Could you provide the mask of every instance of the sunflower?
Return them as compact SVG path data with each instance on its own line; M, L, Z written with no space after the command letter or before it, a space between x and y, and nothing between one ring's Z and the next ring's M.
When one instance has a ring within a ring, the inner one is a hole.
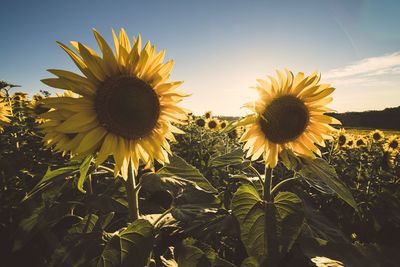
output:
M357 147L366 147L367 145L367 139L363 136L359 136L356 138L355 145Z
M4 95L0 94L0 132L3 132L3 125L8 123L10 122L10 118L8 118L12 115L11 111L11 108L9 104L3 96Z
M227 126L227 122L228 121L224 120L220 123L220 128L223 129Z
M126 179L128 175L129 164L136 174L141 161L150 169L156 160L162 164L169 162L167 153L171 153L168 141L175 141L173 133L184 133L171 123L182 124L187 118L187 111L176 104L189 95L176 90L182 82L167 82L174 64L173 60L163 63L165 51L157 52L154 46L149 42L141 49L141 37L134 38L133 47L124 29L121 29L118 38L113 30L114 52L100 34L94 29L93 33L102 53L102 57L87 46L77 42L71 42L74 51L61 43L57 43L71 58L83 74L83 76L64 70L48 70L58 77L42 80L46 84L53 87L70 90L76 93L78 97L63 96L47 98L43 100L45 107L52 109L43 117L49 120L41 126L49 136L54 134L58 139L61 135L67 141L58 149L75 154L80 157L94 153L97 166L106 160L109 155L113 155L115 161L114 176L120 174ZM47 142L60 144L48 136Z
M353 138L354 137L349 137L346 143L345 147L349 148L353 148L355 144L355 142Z
M328 124L340 124L339 120L323 114L332 110L324 106L332 101L332 97L326 97L331 94L334 90L329 84L319 84L320 77L316 72L306 78L301 72L294 77L293 73L285 70L286 75L277 70L278 80L273 77L269 77L270 82L259 79L256 88L260 95L260 99L253 103L246 104L245 106L255 113L248 116L241 120L237 125L244 125L249 129L241 136L240 142L246 142L244 147L247 151L247 156L253 160L258 159L262 154L264 160L269 167L274 168L277 164L279 153L285 149L290 149L300 156L315 158L315 154L321 155L319 148L315 144L325 146L324 139L332 139L331 134L335 129Z
M206 121L202 118L198 118L195 122L197 126L201 127L205 127L206 123Z
M15 92L12 97L11 97L13 101L18 102L23 102L28 100L28 94L24 92Z
M28 110L32 117L34 118L36 123L40 124L45 122L45 119L41 118L40 115L50 110L49 109L49 108L44 107L43 102L44 96L40 94L34 94L32 98L28 105Z
M235 127L235 128L227 133L228 137L233 140L235 140L241 135L242 131L241 127Z
M384 133L381 131L376 129L376 130L373 131L369 134L371 138L374 142L378 142L382 140L384 137Z
M206 125L207 129L211 130L212 131L217 131L219 129L220 125L220 123L218 119L214 118L211 118L206 121Z
M348 139L348 135L346 133L345 129L341 128L337 133L337 144L338 148L343 147L345 145L346 145Z
M207 111L207 113L206 111L204 115L206 119L210 119L212 116L212 112L211 111Z
M390 149L395 150L399 150L400 146L398 137L396 136L391 136L391 138L390 136L384 146L385 151L386 150Z

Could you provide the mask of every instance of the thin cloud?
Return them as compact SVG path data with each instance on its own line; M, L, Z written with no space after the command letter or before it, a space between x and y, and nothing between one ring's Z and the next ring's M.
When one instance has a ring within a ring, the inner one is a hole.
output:
M389 74L398 74L400 71L400 52L396 52L396 53L384 55L383 56L366 58L360 61L351 64L342 68L334 69L329 71L323 75L325 79L332 80L350 80L356 77L360 78L368 76L377 76Z

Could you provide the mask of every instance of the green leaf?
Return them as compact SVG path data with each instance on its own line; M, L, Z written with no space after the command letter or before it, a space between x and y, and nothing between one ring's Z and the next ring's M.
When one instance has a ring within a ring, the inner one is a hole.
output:
M262 204L263 202L255 188L250 185L241 185L233 196L231 206L233 213L239 222L241 233L241 239L246 248L248 255L252 256L258 260L258 262L263 262L266 256L265 253L266 249L265 236L265 211Z
M357 211L359 211L356 203L351 193L344 183L339 179L335 170L332 166L330 166L324 159L318 158L311 161L307 161L303 167L298 173L306 179L309 179L309 182L315 181L317 180L323 183L335 192L338 196L352 207Z
M125 266L142 267L147 265L148 260L153 248L155 238L154 235L154 229L152 224L146 220L138 219L132 223L126 228L113 236L106 246L97 264L98 267Z
M88 233L92 232L97 222L99 217L97 215L93 214L89 214L85 216L82 221L78 223L68 230L68 233L73 234Z
M163 190L171 191L173 192L189 184L191 184L195 185L195 183L191 181L186 180L176 176L167 176L161 177L159 174L150 172L143 174L140 178L143 191L144 190L151 193Z
M22 201L25 201L31 198L35 195L41 192L48 186L53 183L55 179L59 180L60 179L64 179L65 177L78 169L79 165L72 165L74 166L69 166L60 168L58 169L52 170L51 171L50 166L43 177L37 185L26 195Z
M280 158L287 169L292 170L297 170L299 167L301 163L300 159L293 153L293 151L286 149L279 154L279 156Z
M171 156L170 159L170 163L166 165L157 172L160 176L176 176L180 178L184 179L188 181L195 182L197 186L198 186L204 190L210 192L217 193L217 189L213 187L207 179L200 173L198 169L189 164L183 159L177 156Z
M298 196L293 193L289 192L281 192L274 198L274 202L277 212L277 219L278 237L280 246L279 249L280 253L288 253L299 236L301 232L305 219L301 200Z
M198 217L207 212L212 212L221 206L221 202L219 198L215 196L215 194L200 190L193 187L190 187L185 189L179 197L175 199L171 213L174 218L180 221L184 221L193 222L194 218Z
M209 167L214 167L214 168L230 166L231 165L237 165L241 164L244 160L244 154L243 150L239 148L233 151L223 155L213 158L209 161Z
M77 185L78 190L82 192L82 193L86 193L86 190L83 189L83 185L87 177L87 173L90 167L90 164L93 157L90 155L91 156L87 156L83 161L79 169L80 171L80 176Z
M190 245L182 244L182 246L179 246L176 250L176 262L178 266L187 267L196 266L201 267L200 263L203 258L204 261L204 252L200 249L194 246Z

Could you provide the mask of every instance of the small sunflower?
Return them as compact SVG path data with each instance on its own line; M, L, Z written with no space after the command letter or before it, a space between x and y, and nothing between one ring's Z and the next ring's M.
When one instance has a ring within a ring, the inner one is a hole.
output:
M345 129L341 128L337 133L337 145L339 148L344 146L345 145L346 145L348 139L348 135L346 133Z
M47 135L47 142L58 144L57 138L62 137L63 143L58 146L60 151L72 153L79 157L92 154L97 155L95 159L97 166L105 161L109 155L113 155L115 162L114 175L121 173L126 180L128 173L128 167L130 163L136 174L140 162L145 163L147 167L151 168L156 160L162 164L167 163L170 150L169 141L175 141L173 133L184 133L171 123L182 124L187 118L187 111L177 105L182 99L189 95L175 90L183 82L167 82L174 64L173 60L163 63L165 51L157 52L154 46L148 41L142 50L140 34L134 41L132 45L124 29L121 29L118 38L113 30L114 52L97 31L93 30L95 38L103 55L98 55L94 50L78 42L71 42L74 51L61 43L57 43L71 58L83 74L83 76L64 70L48 70L58 77L42 80L46 84L53 87L70 90L76 93L78 97L63 96L55 97L49 97L43 100L45 107L52 109L41 117L48 119L42 126Z
M377 129L373 131L369 134L371 139L375 142L379 142L379 141L383 140L384 136L385 136L383 132L379 130L377 130Z
M206 121L202 118L198 118L195 122L197 126L201 127L205 127L206 123Z
M206 125L207 129L211 130L212 131L217 131L219 129L220 125L220 124L219 120L215 118L211 118L206 121Z
M227 122L228 121L224 120L220 123L220 128L223 129L227 126Z
M11 108L9 104L6 100L1 94L0 96L0 132L3 132L3 128L2 126L9 123L10 122L10 118L12 114L11 112Z
M349 137L346 143L345 147L349 148L353 148L355 144L354 138L352 137L353 136Z
M233 140L236 140L241 135L242 131L241 127L235 127L235 128L227 133L228 137Z
M384 146L385 151L386 150L390 149L395 150L399 150L400 146L400 142L398 137L396 136L390 136Z
M363 136L358 136L355 141L355 146L360 148L361 147L366 147L367 145L367 139Z
M12 97L11 97L13 101L18 102L23 102L28 100L28 94L24 92L15 92Z
M42 101L44 98L44 96L40 94L35 94L32 98L28 105L28 110L29 112L35 120L36 123L40 124L45 122L45 119L41 118L40 115L49 111L49 108L44 107L43 101Z
M244 147L247 151L247 157L251 157L252 160L256 160L262 155L265 162L272 168L277 165L278 157L279 153L285 149L289 149L301 156L315 158L315 154L321 155L320 149L314 144L325 146L324 139L332 139L331 133L336 130L328 124L340 124L339 120L323 114L332 110L325 106L332 101L332 97L327 97L335 90L328 84L319 84L320 77L316 72L306 78L301 72L294 77L293 73L285 70L286 75L277 70L278 80L270 76L269 78L270 82L263 80L257 80L259 84L256 86L261 98L254 103L248 103L245 106L255 113L248 116L238 123L238 125L244 125L248 128L239 141L246 142Z
M206 111L204 115L206 119L208 119L212 118L212 112L211 111L207 111L207 113Z

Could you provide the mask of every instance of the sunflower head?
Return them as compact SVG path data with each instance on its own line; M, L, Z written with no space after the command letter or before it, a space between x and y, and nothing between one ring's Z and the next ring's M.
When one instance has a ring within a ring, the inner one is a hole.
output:
M205 127L206 123L206 121L202 118L198 118L195 122L197 126L201 127Z
M384 146L385 151L386 150L390 149L395 150L399 150L400 148L400 141L398 137L394 135L392 136L390 136Z
M336 140L337 138L337 145L339 148L345 146L347 142L348 136L345 130L346 129L341 128L337 133Z
M18 102L23 102L28 100L28 94L24 92L16 92L11 96L13 97L11 97L13 101Z
M220 128L223 129L227 126L227 122L228 121L224 120L220 123Z
M208 119L212 118L212 112L211 111L206 111L208 112L205 112L204 116L207 120Z
M377 129L373 131L369 134L372 141L374 142L378 142L383 140L384 138L384 134L381 130L377 130Z
M228 137L233 140L236 140L240 135L242 131L241 127L235 127L235 128L227 133Z
M62 89L70 89L73 93L67 93L62 96L47 98L43 100L44 106L51 110L41 116L49 120L41 126L46 133L48 143L57 147L60 151L69 152L78 157L94 154L97 166L107 159L109 155L113 155L115 162L115 175L121 174L126 179L129 164L133 165L133 169L136 173L140 162L151 168L155 160L162 164L168 162L168 153L171 153L168 141L175 141L173 133L184 133L172 124L182 124L187 120L187 111L177 105L187 94L181 92L176 89L183 82L167 82L174 63L172 59L164 64L165 51L157 52L154 46L148 41L142 49L140 35L133 40L133 46L125 31L121 29L118 37L113 30L114 52L101 35L94 29L94 36L103 55L98 55L96 51L78 42L71 42L74 51L61 43L58 44L70 57L81 71L83 75L61 70L53 69L49 70L56 78L41 80L47 85Z
M367 139L363 136L358 136L355 141L355 146L360 148L362 147L366 147L368 142L367 143Z
M341 124L334 118L324 114L332 110L325 106L332 101L332 97L327 97L335 90L328 84L319 84L320 78L317 72L305 77L303 73L299 73L295 76L286 69L284 73L277 71L278 79L269 76L269 80L265 80L259 79L256 88L260 95L259 100L244 105L254 113L240 121L237 125L243 125L247 127L247 131L243 135L239 141L246 142L244 147L247 151L247 157L251 156L253 161L263 155L264 161L272 168L276 166L279 153L285 149L289 149L293 151L298 155L306 157L314 158L315 154L320 155L320 151L315 144L325 146L324 139L332 139L331 134L335 129L328 124Z
M206 125L207 129L211 130L212 131L217 131L219 129L220 125L220 124L219 120L215 118L211 118L206 121Z
M49 108L45 107L43 102L44 96L40 94L35 94L32 98L28 105L28 110L32 117L35 118L35 122L40 124L46 121L44 120L46 119L42 119L40 116L40 115L49 111Z
M355 144L354 138L353 137L349 137L346 143L345 147L349 148L353 148Z

